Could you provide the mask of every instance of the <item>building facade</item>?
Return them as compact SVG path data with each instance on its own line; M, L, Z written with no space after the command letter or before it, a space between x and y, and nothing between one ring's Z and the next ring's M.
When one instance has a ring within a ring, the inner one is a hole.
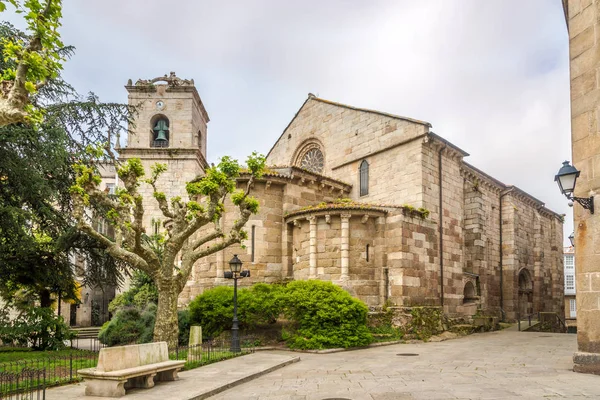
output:
M576 320L576 282L575 277L576 273L575 262L575 255L574 248L571 246L564 248L564 277L565 281L564 285L565 291L564 290L565 310L565 317L567 321L567 325L574 325L573 320Z
M600 103L600 42L597 34L600 30L600 0L562 0L567 23L569 42L571 101L571 125L572 161L574 166L581 171L574 194L578 197L591 197L595 200L600 189L600 175L598 171L600 164L600 137L599 133ZM576 204L574 208L575 263L577 267L576 275L577 329L578 352L574 354L574 370L578 372L600 374L600 253L596 250L600 247L598 229L600 225L600 214L591 212Z
M467 153L431 131L431 123L324 100L310 94L268 153L266 175L254 184L253 193L260 201L261 209L246 225L249 235L244 247L235 246L198 261L179 300L183 306L207 288L228 283L223 277L229 259L237 253L253 275L242 284L303 279L331 280L375 308L387 304L398 306L428 305L441 306L447 314L470 316L480 310L513 320L538 311L552 311L564 315L563 286L562 217L545 207L543 202L514 186L504 184L466 162ZM130 104L142 105L136 125L129 135L126 146L119 150L121 159L139 157L147 168L155 162L167 163L168 170L157 183L170 196L185 196L185 182L203 174L206 163L206 140L208 115L192 82L172 75L128 84ZM144 206L148 227L163 218L148 188ZM237 215L226 213L221 222L225 228L233 222ZM242 175L238 183L242 186L249 177Z

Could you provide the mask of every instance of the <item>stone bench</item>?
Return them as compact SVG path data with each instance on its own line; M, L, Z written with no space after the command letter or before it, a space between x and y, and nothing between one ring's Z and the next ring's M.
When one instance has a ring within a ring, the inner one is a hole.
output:
M155 381L173 381L178 379L178 372L186 362L182 360L169 360L167 342L162 342L104 348L100 350L98 364L96 368L83 369L78 371L79 376L83 377L86 385L85 396L120 397L125 395L127 388L152 388Z

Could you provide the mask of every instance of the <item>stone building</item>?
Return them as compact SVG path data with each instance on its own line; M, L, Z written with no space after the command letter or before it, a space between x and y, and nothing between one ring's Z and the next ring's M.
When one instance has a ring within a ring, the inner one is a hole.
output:
M400 306L421 305L441 305L448 314L472 315L479 309L511 319L533 312L548 311L563 312L562 217L545 207L544 203L516 187L504 184L464 161L466 152L432 132L428 122L331 102L310 94L268 153L268 171L262 179L254 184L253 193L260 201L261 211L246 224L249 236L244 248L237 246L198 261L187 285L180 297L180 305L186 304L206 288L229 283L222 278L232 254L238 254L253 275L241 284L299 279L329 280L341 286L373 307L389 304ZM172 72L171 76L128 83L129 103L142 106L136 125L128 137L127 146L119 150L121 158L139 157L147 168L154 162L167 163L169 169L157 184L170 196L185 196L185 182L203 173L206 163L206 142L208 115L192 81L179 79ZM148 189L145 205L147 225L160 229L158 222L163 218ZM237 217L227 213L221 222L225 227ZM241 175L240 186L249 178Z
M581 173L576 185L574 195L581 198L590 197L595 198L600 189L600 175L598 174L600 163L600 138L599 134L600 102L600 42L598 34L600 30L600 0L562 0L567 24L569 43L571 94L571 133L573 164ZM576 293L578 351L574 356L574 370L578 372L600 374L600 255L598 251L600 247L598 229L600 225L600 216L598 212L594 214L579 205L574 205L576 284Z

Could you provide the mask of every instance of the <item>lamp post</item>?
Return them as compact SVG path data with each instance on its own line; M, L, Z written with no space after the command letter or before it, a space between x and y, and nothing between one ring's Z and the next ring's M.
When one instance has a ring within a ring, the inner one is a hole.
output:
M230 279L234 279L234 287L233 306L234 304L232 327L232 333L231 346L230 351L235 353L241 351L239 338L239 330L237 314L237 282L238 278L248 277L251 275L249 270L242 271L242 261L238 258L236 253L229 263L230 267L230 271L224 273L224 277Z
M591 214L594 214L594 201L593 196L586 198L575 197L573 194L575 189L576 181L580 174L580 171L573 166L570 165L569 161L564 161L562 166L555 177L555 181L556 181L562 194L566 196L569 200L578 202L585 209L589 209Z
M570 241L572 247L574 247L574 232L572 233L568 236L568 238Z

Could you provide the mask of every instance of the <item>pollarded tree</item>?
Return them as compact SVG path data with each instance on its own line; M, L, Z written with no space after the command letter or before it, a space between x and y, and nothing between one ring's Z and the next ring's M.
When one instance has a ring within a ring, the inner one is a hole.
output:
M154 332L154 341L167 341L170 348L177 345L178 335L177 312L177 299L189 278L196 261L226 248L248 237L243 228L250 216L258 212L259 202L249 194L255 178L261 178L265 162L264 156L253 153L247 160L247 168L250 178L244 190L236 190L236 179L240 174L240 166L237 161L224 156L218 164L207 169L204 176L186 184L189 201L176 196L170 199L157 187L158 177L167 169L165 164L154 164L149 180L144 178L145 172L140 159L132 158L121 165L116 161L118 175L124 187L117 190L114 196L98 189L100 178L93 169L83 164L76 166L77 174L76 183L71 189L79 229L105 245L109 255L149 274L157 286L159 294L157 315ZM142 183L152 185L154 198L165 219L166 235L160 240L152 240L145 234L143 198L139 191L139 187ZM108 222L114 226L116 235L114 241L96 232L90 224L86 209L92 204L105 210L104 216ZM227 231L223 231L220 221L225 211L225 201L228 195L238 209L239 216ZM177 262L181 256L181 265Z

